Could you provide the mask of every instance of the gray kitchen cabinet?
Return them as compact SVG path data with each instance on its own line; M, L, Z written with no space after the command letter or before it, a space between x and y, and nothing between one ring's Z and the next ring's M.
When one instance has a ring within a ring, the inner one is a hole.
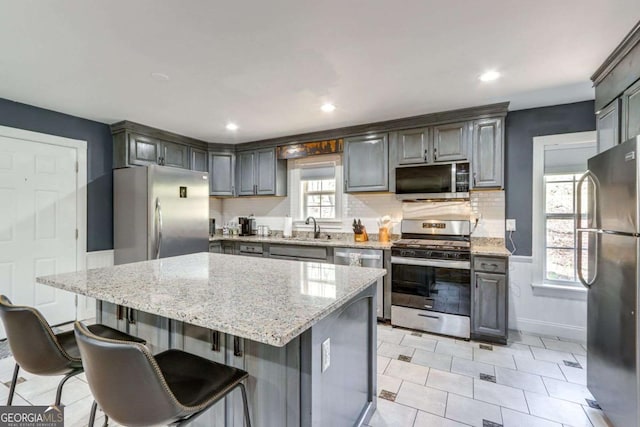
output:
M123 332L127 332L127 322L125 316L126 308L116 304L103 301L97 300L96 315L96 320L97 322L113 328Z
M208 155L207 151L195 148L191 148L191 157L190 168L195 171L208 172Z
M472 338L493 341L506 344L508 328L508 292L507 277L508 259L504 257L493 257L475 256L473 264L471 326L471 332Z
M130 134L128 137L129 164L134 165L141 165L160 164L163 150L161 141L150 137L136 134Z
M620 143L620 99L618 98L598 112L596 114L596 122L597 136L598 152L602 152Z
M503 118L491 118L473 121L473 154L472 165L473 171L472 188L503 188L503 147L504 143L503 130Z
M282 244L270 244L268 254L270 258L305 261L316 262L331 262L331 258L329 252L329 248L325 246L290 245Z
M640 80L639 80L628 88L622 95L622 120L621 120L623 132L623 142L640 134Z
M433 138L432 157L431 161L435 163L468 160L469 156L470 122L460 122L433 126Z
M235 196L235 155L232 153L209 153L209 173L210 195L213 196Z
M236 179L238 192L237 196L260 196L264 195L277 196L286 196L286 160L277 159L275 148L268 148L258 150L238 153L236 163Z
M389 177L388 138L386 134L380 135L370 135L348 138L344 140L344 157L343 157L345 181L345 192L357 192L388 191L389 185L388 181Z
M209 243L209 252L212 253L222 253L222 245L220 241L214 241Z
M142 135L130 134L128 139L129 153L128 165L139 165L141 166L153 164L157 164L188 169L190 165L189 158L189 148L185 145L160 140Z
M235 255L236 253L236 246L234 242L230 241L222 241L221 245L221 249L223 254L228 254Z
M169 319L157 315L138 310L128 309L126 317L128 323L127 332L134 336L144 339L148 348L154 353L158 353L169 349L169 337L166 332L169 328Z
M396 140L397 146L397 164L401 165L410 164L417 164L429 162L430 158L429 154L430 128L421 128L417 129L404 130L397 132Z

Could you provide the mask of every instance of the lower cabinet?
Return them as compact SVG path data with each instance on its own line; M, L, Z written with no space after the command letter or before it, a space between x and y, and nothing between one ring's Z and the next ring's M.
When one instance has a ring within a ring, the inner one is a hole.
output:
M507 275L508 257L474 257L473 266L471 325L471 332L472 338L502 343L506 343L508 331L508 288Z
M165 331L168 330L168 320L157 315L141 311L102 301L97 301L97 322L101 323L116 329L130 334L145 340L152 353L158 353L169 348L169 338Z

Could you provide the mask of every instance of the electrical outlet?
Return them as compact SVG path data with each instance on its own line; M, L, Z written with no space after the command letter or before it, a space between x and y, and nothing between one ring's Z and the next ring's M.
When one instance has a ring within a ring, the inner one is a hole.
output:
M516 231L516 220L514 219L507 219L506 222L506 231Z
M329 368L330 364L330 340L328 337L321 345L322 349L321 360L322 367L321 372L324 372Z

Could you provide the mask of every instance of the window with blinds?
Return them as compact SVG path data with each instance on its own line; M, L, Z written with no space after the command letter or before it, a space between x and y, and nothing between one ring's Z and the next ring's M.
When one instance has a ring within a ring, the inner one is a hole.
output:
M329 164L315 164L305 165L300 171L301 193L303 217L313 216L317 219L336 219L336 168L334 163Z

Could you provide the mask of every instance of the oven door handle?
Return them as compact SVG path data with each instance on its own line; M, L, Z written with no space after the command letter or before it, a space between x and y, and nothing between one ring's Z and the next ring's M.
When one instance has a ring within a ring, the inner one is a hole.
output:
M446 260L426 259L422 259L399 257L395 257L391 256L391 264L406 265L410 265L430 267L436 267L456 269L471 270L470 261L454 261Z

